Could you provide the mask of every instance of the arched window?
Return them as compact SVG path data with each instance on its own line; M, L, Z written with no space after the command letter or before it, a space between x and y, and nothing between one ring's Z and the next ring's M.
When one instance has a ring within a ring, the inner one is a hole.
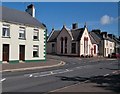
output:
M63 37L61 37L61 52L63 55Z
M84 54L87 55L88 55L88 37L84 37Z
M67 53L67 37L65 37L65 53Z

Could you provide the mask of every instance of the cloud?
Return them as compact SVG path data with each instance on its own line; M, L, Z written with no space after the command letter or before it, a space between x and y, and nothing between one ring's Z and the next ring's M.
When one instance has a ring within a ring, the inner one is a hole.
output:
M116 19L107 15L105 15L101 17L100 22L103 26L104 25L110 24Z

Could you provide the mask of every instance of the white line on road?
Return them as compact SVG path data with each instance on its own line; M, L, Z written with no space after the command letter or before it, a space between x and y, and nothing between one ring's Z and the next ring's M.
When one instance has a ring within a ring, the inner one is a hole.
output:
M1 82L5 81L6 79L7 78L3 78L2 80L1 78Z
M103 76L107 76L111 74L106 74Z

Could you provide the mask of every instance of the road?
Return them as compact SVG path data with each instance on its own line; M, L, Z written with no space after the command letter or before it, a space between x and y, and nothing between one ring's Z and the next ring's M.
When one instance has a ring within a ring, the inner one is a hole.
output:
M45 69L41 69L25 71L17 72L6 72L2 74L2 78L0 83L2 83L2 88L3 92L49 92L60 88L78 83L83 82L89 79L86 78L89 78L99 76L106 76L112 73L118 69L118 60L111 59L107 59L101 58L103 59L95 58L89 58L91 59L85 58L72 57L58 56L50 56L49 54L48 58L52 58L61 60L66 62L67 63L63 66L51 68ZM66 81L66 78L71 78L70 79L67 79ZM76 79L71 79L72 78L74 78Z

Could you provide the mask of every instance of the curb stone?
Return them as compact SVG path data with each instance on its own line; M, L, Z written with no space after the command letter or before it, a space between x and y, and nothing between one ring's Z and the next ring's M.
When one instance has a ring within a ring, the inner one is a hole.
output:
M49 66L51 65L47 66L43 66L35 67L24 68L14 69L9 69L1 71L0 72L9 72L20 71L31 70L38 69L49 68L53 67L62 66L66 64L66 62L62 61L60 61L60 63L53 65Z

